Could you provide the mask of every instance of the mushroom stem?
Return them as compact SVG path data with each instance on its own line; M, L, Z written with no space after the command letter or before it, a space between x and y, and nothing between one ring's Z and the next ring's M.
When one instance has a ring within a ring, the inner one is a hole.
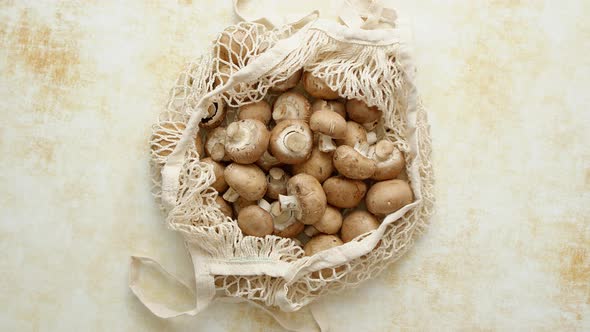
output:
M224 194L223 197L226 201L231 202L236 202L239 197L239 195L237 191L230 187Z
M282 209L279 202L275 202L270 205L270 213L273 217L274 224L275 229L281 231L287 228L296 222L296 220L291 210L286 210Z
M371 149L368 143L357 143L354 148L356 151L365 157L368 157Z
M377 134L376 135L375 131L371 131L367 132L367 142L370 146L378 141Z
M270 212L271 208L271 204L267 201L264 199L260 199L258 202L258 206L264 210L268 212Z
M285 171L280 168L278 168L274 167L269 170L269 175L272 179L277 180L281 180L285 175Z
M320 233L313 225L308 225L307 227L306 225L304 232L307 236L312 237Z
M294 152L300 152L307 148L307 139L305 135L299 132L295 131L291 131L291 132L286 133L283 140L284 141L284 145L290 150Z
M283 210L287 210L295 212L296 216L296 219L300 219L302 214L301 207L298 200L296 196L291 196L279 195L280 208Z
M334 151L336 149L336 145L335 145L333 140L330 136L323 134L319 134L319 149L320 151L325 153Z

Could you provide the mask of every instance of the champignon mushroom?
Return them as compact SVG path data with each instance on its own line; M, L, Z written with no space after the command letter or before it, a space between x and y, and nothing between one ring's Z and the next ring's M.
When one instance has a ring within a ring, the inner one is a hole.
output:
M270 169L267 176L267 189L266 196L274 200L278 199L279 195L287 195L287 183L290 177L283 169L274 167Z
M271 204L270 211L273 218L274 226L274 235L283 237L292 238L300 234L304 229L305 225L295 219L295 213L291 210L285 210L281 209L280 202L276 201Z
M304 251L306 256L312 256L317 253L340 245L344 244L340 238L335 235L322 234L314 237L307 242L304 247Z
M230 202L235 202L238 197L242 197L246 200L251 201L256 201L262 198L266 192L267 186L265 175L257 166L252 164L244 165L236 163L232 163L225 168L224 173L225 180L230 187L223 196L224 199Z
M203 159L201 159L201 162L212 165L213 167L213 172L215 176L215 182L210 186L213 188L219 193L223 193L228 187L228 186L224 178L224 172L225 166L222 164L213 160L209 157Z
M321 219L325 212L326 206L326 196L320 183L313 176L303 173L291 177L287 184L287 190L288 196L283 195L279 195L280 206L284 210L291 210L295 212L295 216L297 220L307 225L316 223Z
M272 217L269 212L256 205L252 205L244 208L239 212L237 220L239 227L245 235L261 237L272 234L274 229Z
M354 121L363 125L366 129L371 130L374 128L381 117L381 112L376 106L370 107L364 102L357 99L351 99L346 102L346 110L349 118Z
M231 61L232 63L237 64L242 60L243 61L249 51L253 49L254 41L254 37L250 35L255 31L246 31L239 27L232 26L223 31L217 40L217 46L215 50L219 58L227 62Z
M285 120L303 120L308 123L311 113L311 107L310 103L304 95L295 91L289 91L280 95L273 104L272 118L277 122Z
M363 210L358 210L353 212L352 212L345 217L342 223L341 234L341 238L345 243L349 242L360 235L376 229L378 228L380 224L375 216L368 212Z
M374 174L376 167L375 161L364 155L366 148L365 149L357 147L356 149L346 145L340 145L333 154L333 162L334 166L339 173L344 176L351 179L362 180L370 178Z
M372 158L376 163L376 170L372 177L372 179L379 181L394 179L399 175L405 166L405 160L403 154L395 146L395 144L387 140L381 140L375 144Z
M360 203L367 192L367 186L363 181L350 179L340 176L328 178L323 184L323 188L326 195L327 201L330 205L340 208L353 208L360 204Z
M238 197L236 201L232 203L233 207L233 210L236 215L244 208L248 206L255 205L258 203L255 201L251 201L247 200L242 197Z
M184 123L178 122L166 122L161 124L161 128L154 133L152 137L152 143L151 148L153 152L157 155L161 157L165 157L171 154L175 148L178 141L179 141L183 131L184 131L185 127Z
M208 132L206 141L205 142L205 150L208 155L215 161L228 161L230 157L226 155L225 151L226 133L226 129L223 127L218 127Z
M335 141L338 146L345 145L353 147L359 144L364 144L368 142L367 136L367 132L364 127L357 123L353 121L348 121L346 124L346 133L343 139L339 139L335 140Z
M274 92L283 92L288 90L296 86L299 82L301 78L302 72L302 68L294 73L286 79L285 80L276 82L275 85L270 89Z
M256 162L264 153L268 147L270 134L263 123L257 120L249 119L236 121L230 124L226 130L225 151L234 162L245 164L250 164Z
M207 113L200 123L199 126L203 128L210 129L220 126L225 119L226 113L225 107L225 103L221 100L219 101L215 101L210 104L207 110Z
M317 111L324 110L333 111L337 113L345 119L346 119L346 111L344 103L338 101L332 100L327 100L317 99L317 100L313 102L311 107L312 111L312 113Z
M204 157L205 154L203 140L200 132L199 131L196 135L195 140L195 147L199 156L200 157Z
M221 212L226 216L230 218L233 218L233 214L232 207L220 196L216 196L215 201L218 205Z
M347 136L347 127L346 120L337 113L332 111L320 110L312 114L310 118L310 129L319 134L319 149L323 152L330 152L335 150L336 148L332 139L341 139Z
M260 158L256 163L259 167L265 171L269 171L271 168L276 167L281 165L281 162L273 156L267 150Z
M368 211L376 215L381 216L389 214L396 211L406 205L411 203L413 199L413 193L408 183L402 180L395 179L375 183L369 190L367 193L366 204Z
M238 118L239 120L252 119L257 120L261 122L266 125L270 122L271 116L271 107L266 101L262 100L261 101L244 105L239 107Z
M340 229L342 225L342 216L339 210L333 207L328 205L324 214L321 220L317 222L313 225L306 226L304 231L307 236L313 237L319 233L330 234L336 234Z
M301 163L292 165L292 172L294 175L302 173L308 174L314 177L322 184L333 172L334 168L332 162L332 155L328 153L321 152L318 147L314 147L312 151L311 156L305 161Z
M273 129L270 136L270 153L281 162L285 164L294 164L302 162L309 158L313 144L313 138L312 133L308 125L302 120L285 120L278 123Z
M314 76L309 72L305 71L303 75L302 81L304 89L312 96L316 98L325 99L336 99L339 97L338 92L333 90L328 86L324 80L318 77Z

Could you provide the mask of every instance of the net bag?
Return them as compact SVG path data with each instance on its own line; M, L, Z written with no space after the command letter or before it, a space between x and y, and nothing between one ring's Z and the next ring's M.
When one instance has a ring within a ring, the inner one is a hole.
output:
M360 26L346 18L342 19L348 26L320 19L314 13L302 21L272 29L256 22L243 22L226 28L205 53L188 64L180 74L171 92L168 104L160 114L150 142L153 192L166 215L166 224L173 230L182 234L194 265L194 279L188 284L171 276L152 260L145 257L132 257L130 286L139 299L155 314L164 318L200 312L216 299L249 302L268 311L287 328L305 330L302 324L290 327L288 318L326 294L353 287L377 274L404 254L426 227L433 208L433 174L431 162L431 144L426 113L419 99L414 82L415 71L403 30L397 26L383 29L384 22L391 24L395 17L389 9L371 8ZM270 235L262 238L243 235L235 220L224 216L215 200L218 194L211 186L215 179L212 166L201 161L196 142L200 137L199 124L209 111L223 107L228 113L226 121L233 121L232 112L242 105L262 100L272 101L278 95L270 89L296 74L302 69L323 80L342 97L361 100L384 111L376 129L379 137L393 142L406 158L406 174L414 195L414 201L384 218L379 228L343 245L309 256L291 239ZM185 293L192 305L186 308L162 299L146 286L145 279L149 273L157 273ZM317 323L310 330L325 328ZM314 318L318 319L317 309Z

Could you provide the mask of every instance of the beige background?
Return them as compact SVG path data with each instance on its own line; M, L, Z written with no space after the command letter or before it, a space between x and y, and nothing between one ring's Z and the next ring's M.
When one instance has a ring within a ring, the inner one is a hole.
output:
M590 3L586 1L470 1L400 1L393 2L412 21L421 93L430 112L436 166L438 210L431 227L406 257L364 286L330 298L329 313L336 331L440 330L590 330L590 93ZM197 317L164 321L152 317L126 287L130 254L151 255L180 276L189 275L190 266L179 237L166 230L149 192L147 138L170 85L184 61L205 49L215 33L235 19L229 1L144 1L32 2L0 0L0 207L0 329L4 331L272 331L281 329L266 314L244 304L216 304Z

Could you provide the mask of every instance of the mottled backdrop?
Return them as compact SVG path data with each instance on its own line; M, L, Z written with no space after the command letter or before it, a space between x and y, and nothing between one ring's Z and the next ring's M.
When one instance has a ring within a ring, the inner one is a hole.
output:
M437 182L437 213L430 228L408 255L364 286L329 298L329 313L336 331L440 330L590 330L590 36L589 1L470 1L398 1L394 2L412 23L420 88L431 119ZM0 329L4 331L187 331L272 331L281 329L268 315L244 304L216 304L197 317L165 321L154 318L126 289L130 254L152 255L177 275L188 276L191 268L179 237L166 230L149 193L147 140L158 110L162 107L169 87L183 63L203 50L218 31L235 20L230 1L0 1Z

